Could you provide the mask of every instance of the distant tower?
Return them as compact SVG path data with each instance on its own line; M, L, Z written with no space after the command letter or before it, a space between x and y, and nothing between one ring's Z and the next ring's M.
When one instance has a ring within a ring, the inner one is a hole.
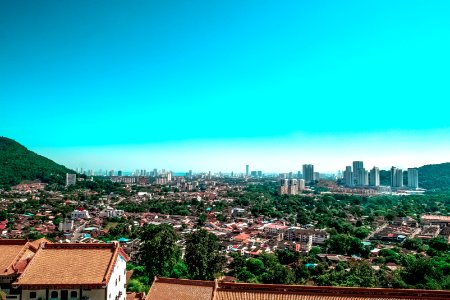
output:
M305 189L305 180L303 179L299 179L298 182L298 190L301 191Z
M345 171L343 173L345 186L349 186L349 187L354 185L353 176L352 168L351 166L347 166Z
M403 186L403 171L393 166L391 169L391 187L396 188L402 188Z
M72 174L66 173L66 187L71 185L75 185L76 183L76 174Z
M246 168L246 177L249 177L249 166L247 163Z
M305 180L305 182L309 184L311 182L314 180L314 165L310 164L304 164L303 167L303 176Z
M123 174L122 170L119 170L118 172L118 176L122 176Z
M380 186L380 172L378 167L373 167L370 172L370 180L369 185L373 187L377 187Z
M419 187L418 182L418 169L416 168L408 168L408 187L412 189L416 189Z

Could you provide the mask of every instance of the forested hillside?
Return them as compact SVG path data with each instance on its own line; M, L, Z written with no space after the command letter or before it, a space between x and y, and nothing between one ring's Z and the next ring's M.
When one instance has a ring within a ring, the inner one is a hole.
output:
M0 188L14 185L19 183L24 180L34 180L39 179L45 182L51 181L57 179L60 181L64 179L65 173L75 173L74 171L56 163L47 158L30 151L25 147L13 140L5 137L0 137Z
M431 191L437 192L446 191L450 191L450 163L441 163L443 164L426 165L419 168L419 187L424 188ZM380 173L380 181L381 185L390 185L391 176L390 171L386 170L382 170ZM405 170L404 175L404 184L407 185L407 173Z

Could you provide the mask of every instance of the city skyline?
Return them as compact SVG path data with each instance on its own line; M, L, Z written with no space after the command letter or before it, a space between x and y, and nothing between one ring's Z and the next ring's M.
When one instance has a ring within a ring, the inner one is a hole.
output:
M424 2L420 1L381 1L366 3L351 1L310 3L295 1L237 2L211 3L207 1L185 2L172 1L160 3L151 1L124 3L116 1L24 1L0 2L0 101L3 113L0 123L0 135L14 139L34 151L68 167L133 169L137 168L235 172L245 172L245 163L264 172L300 171L303 164L312 163L319 172L334 173L345 168L344 161L363 160L368 170L374 166L387 171L393 165L403 169L447 162L450 145L450 125L448 118L450 91L446 82L450 48L450 3L443 1Z

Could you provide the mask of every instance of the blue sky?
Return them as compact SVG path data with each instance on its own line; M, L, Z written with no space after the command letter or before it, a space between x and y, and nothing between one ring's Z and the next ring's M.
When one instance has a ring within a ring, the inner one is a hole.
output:
M254 169L269 171L296 171L305 163L314 163L319 171L329 172L342 169L353 160L364 160L367 165L408 167L448 161L450 122L448 117L450 94L449 73L450 67L450 3L446 1L259 1L26 1L5 0L0 2L0 101L1 105L0 134L15 139L29 148L70 167L114 169L163 168L175 170L222 171L243 172L246 162Z

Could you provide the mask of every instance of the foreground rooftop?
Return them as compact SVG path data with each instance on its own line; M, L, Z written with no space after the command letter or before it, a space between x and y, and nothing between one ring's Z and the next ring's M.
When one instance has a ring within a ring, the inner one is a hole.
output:
M229 283L214 281L203 281L163 278L155 278L154 282L147 296L146 300L170 300L174 299L183 300L342 300L346 299L353 300L383 299L410 300L426 299L430 300L445 299L450 299L450 291L413 290L405 289L365 288L335 287L324 287L292 285L255 284L237 283Z

